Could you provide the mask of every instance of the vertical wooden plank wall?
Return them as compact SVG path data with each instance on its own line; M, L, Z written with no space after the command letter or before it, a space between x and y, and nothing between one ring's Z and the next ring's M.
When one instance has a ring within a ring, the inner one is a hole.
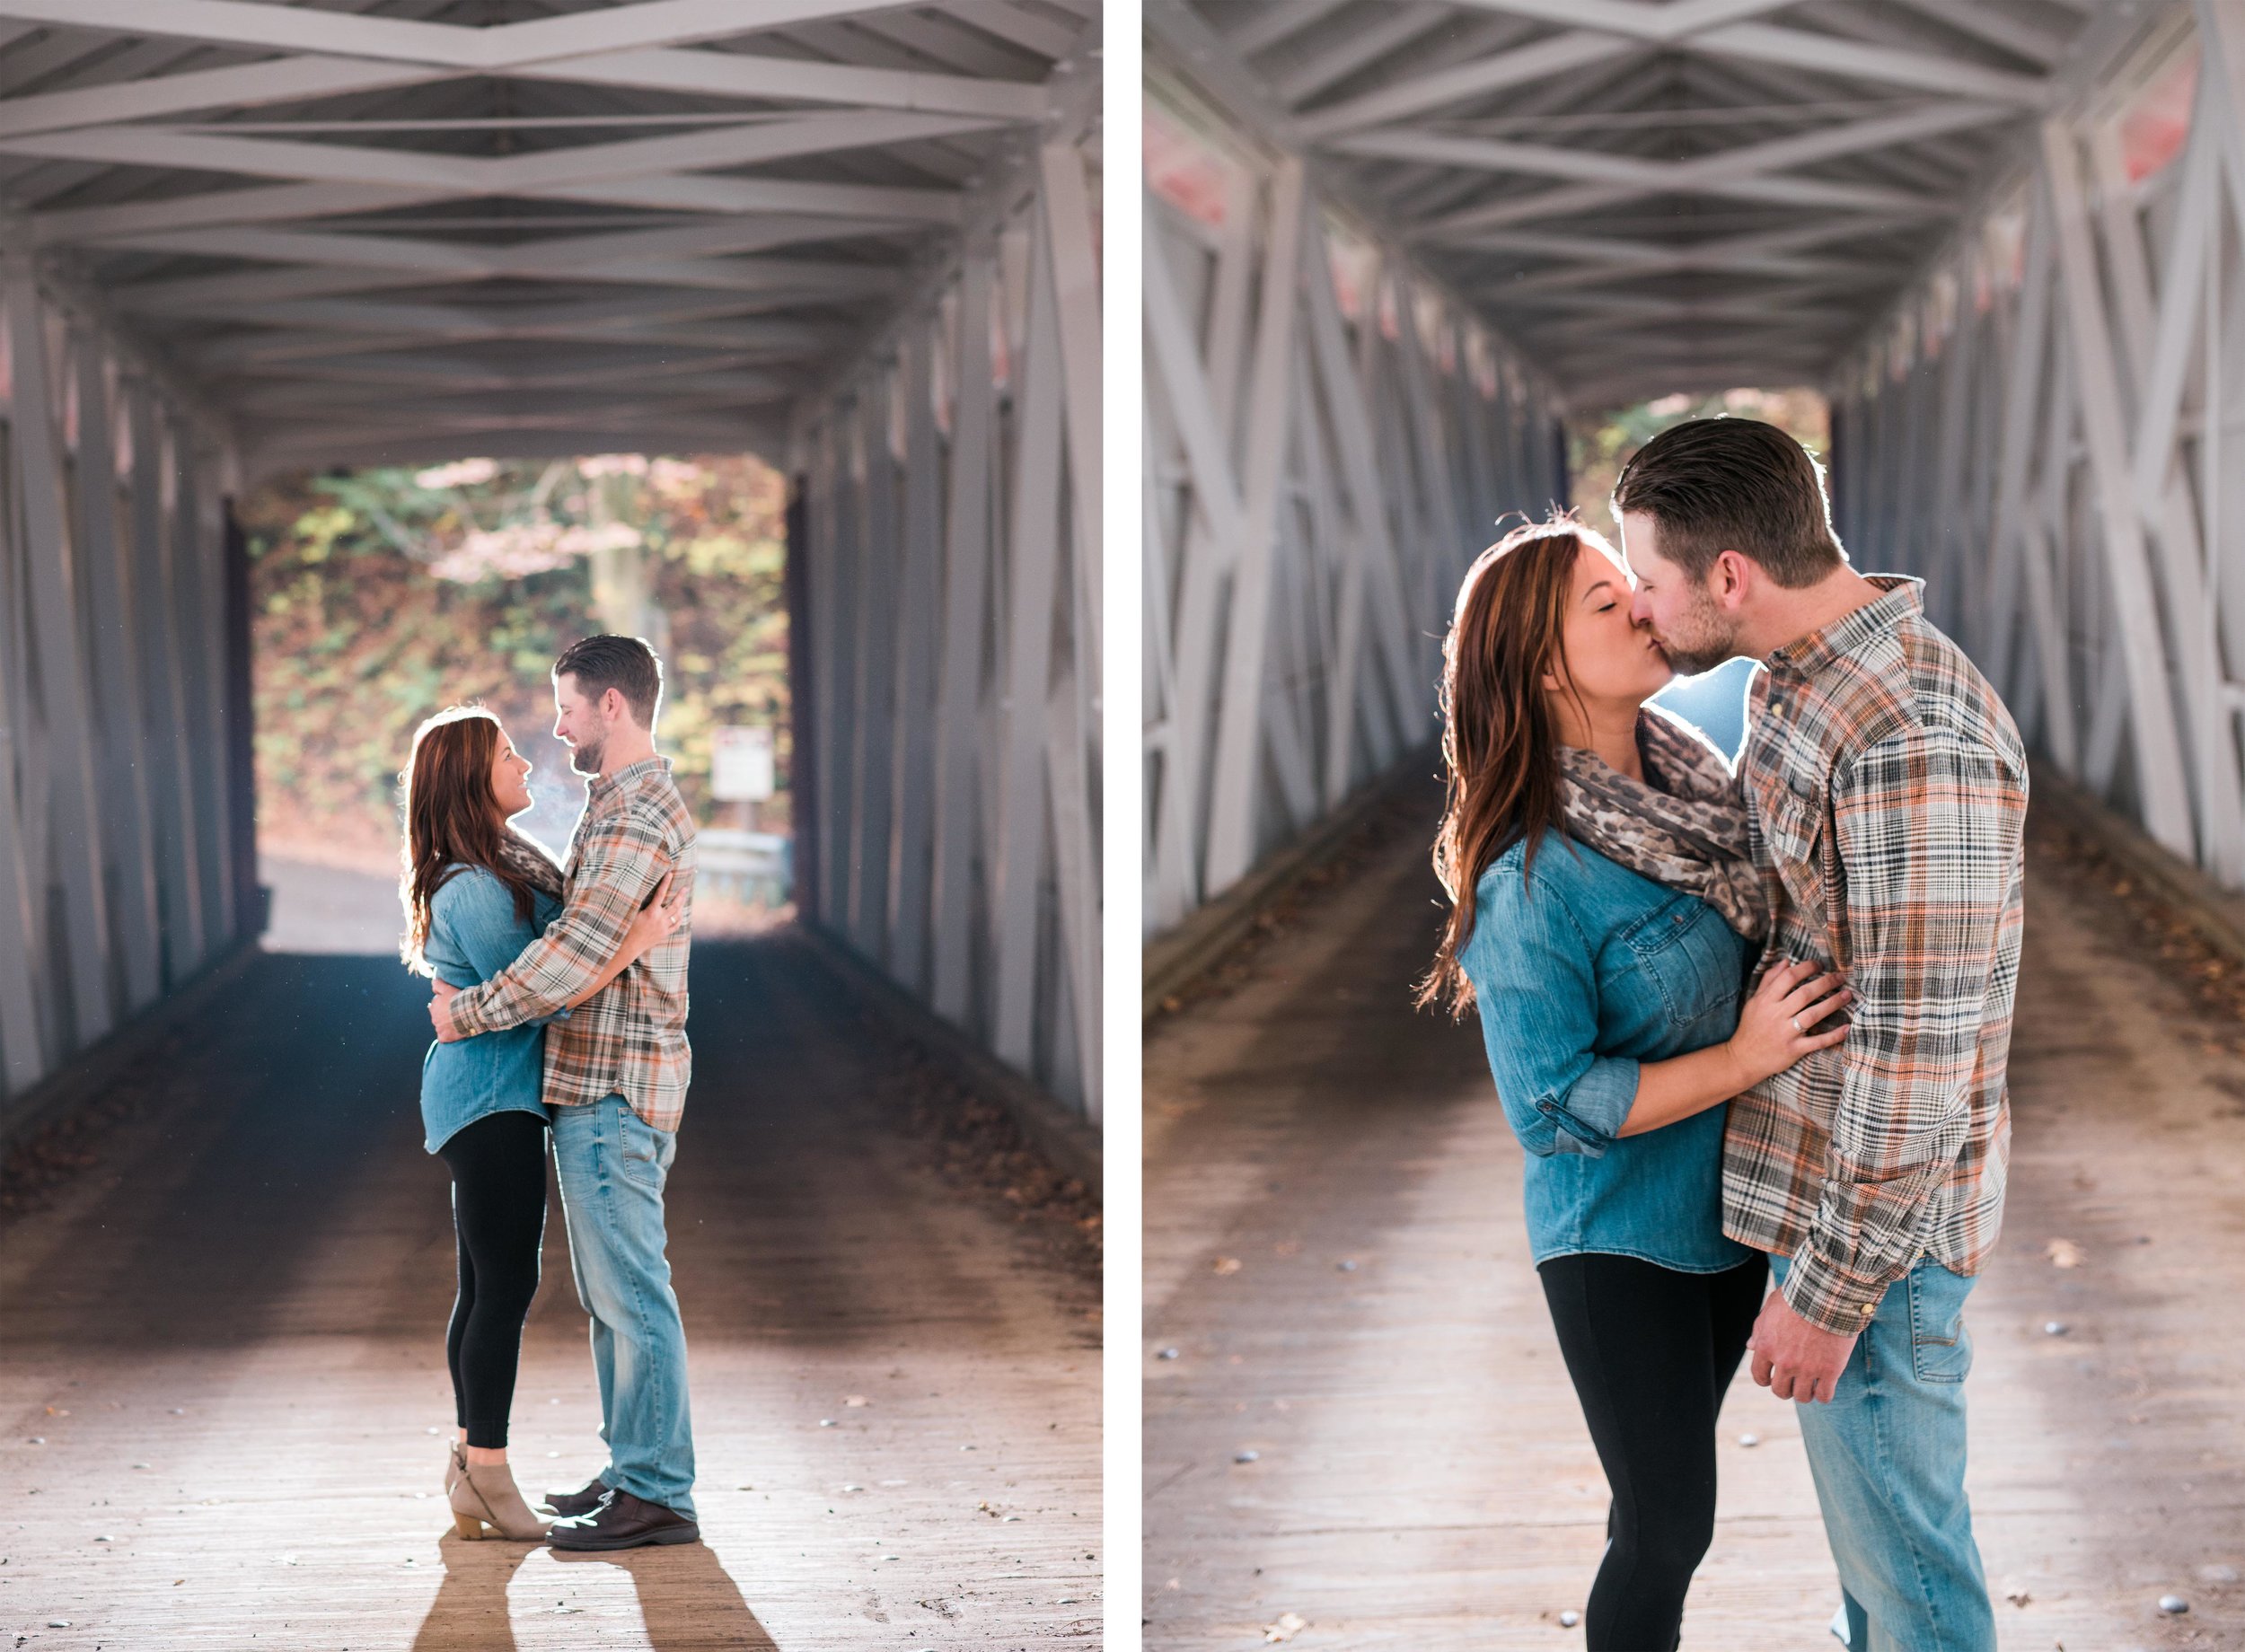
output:
M797 842L806 843L808 917L979 1042L1088 1119L1099 1118L1098 847L1090 783L1098 761L1098 299L1087 144L1049 139L1024 169L1019 199L966 230L955 265L928 287L852 373L797 417L795 442L809 532L790 539L798 596L792 626L806 637L812 712L797 756L815 771Z
M2031 172L1987 212L1849 356L1833 381L1841 532L1858 564L1924 577L1929 612L1967 646L2008 699L2029 739L2061 770L2140 822L2153 838L2232 888L2245 888L2245 508L2231 469L2245 422L2245 0L2199 0L2164 57L2129 66L2132 83L2151 84L2178 53L2196 53L2199 67L2188 139L2180 152L2142 179L2128 176L2118 136L2127 87L2107 88L2046 118Z
M1301 160L1271 143L1210 143L1201 159L1226 181L1196 215L1149 196L1146 216L1147 479L1145 918L1149 933L1167 929L1340 805L1358 786L1433 738L1439 642L1458 580L1509 512L1537 516L1568 493L1555 398L1506 344L1404 253L1360 233L1308 187ZM1177 112L1180 131L1206 117Z
M198 448L189 416L114 352L94 327L54 301L26 259L0 258L0 314L8 372L0 390L0 1103L21 1094L216 961L250 933L257 915L246 553L226 527L212 453Z

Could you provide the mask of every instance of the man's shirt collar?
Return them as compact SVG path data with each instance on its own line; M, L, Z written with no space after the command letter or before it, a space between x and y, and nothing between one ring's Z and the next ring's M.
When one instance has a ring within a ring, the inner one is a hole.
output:
M588 798L597 798L656 773L667 773L672 766L669 759L658 753L627 766L610 774L592 777L587 786Z
M1901 620L1922 612L1924 580L1912 576L1880 574L1863 576L1884 593L1862 607L1770 654L1765 662L1772 674L1798 680L1811 677L1825 665L1851 654L1895 628Z

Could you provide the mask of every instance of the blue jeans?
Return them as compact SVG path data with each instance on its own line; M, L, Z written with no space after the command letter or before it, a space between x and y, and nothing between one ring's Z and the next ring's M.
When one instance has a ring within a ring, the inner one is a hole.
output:
M1964 1489L1968 1417L1963 1386L1973 1354L1961 1311L1975 1281L1928 1260L1890 1286L1853 1350L1833 1402L1795 1408L1843 1592L1843 1608L1831 1627L1853 1652L1995 1652L1994 1619ZM1772 1272L1782 1284L1791 1259L1772 1256Z
M591 1321L590 1338L603 1416L601 1436L611 1455L598 1477L606 1484L694 1519L691 1489L694 1476L684 1333L666 1256L663 1191L675 1151L675 1134L649 1126L617 1094L597 1103L551 1108L554 1152L578 1298Z

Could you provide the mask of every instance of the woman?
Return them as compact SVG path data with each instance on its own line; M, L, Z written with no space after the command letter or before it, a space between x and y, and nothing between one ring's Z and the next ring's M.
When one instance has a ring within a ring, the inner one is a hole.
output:
M480 1539L485 1528L522 1542L542 1539L550 1525L532 1513L513 1481L505 1449L523 1325L537 1286L545 1212L545 1107L541 1100L544 1027L535 1024L431 1047L425 1059L420 1099L427 1151L444 1158L452 1174L459 1286L446 1340L458 1424L445 1481L459 1535ZM517 754L495 717L478 707L454 707L427 720L416 734L406 780L404 871L400 888L408 924L401 953L409 970L467 989L509 965L562 910L563 875L548 854L509 824L533 803L526 784L533 767ZM571 1002L572 1007L595 994L681 921L665 879L597 980Z
M1766 1260L1722 1235L1720 1165L1725 1100L1844 1038L1847 1027L1820 1028L1850 997L1836 978L1791 963L1771 970L1742 1008L1744 982L1767 925L1741 801L1726 762L1704 739L1645 702L1675 674L1648 634L1631 622L1632 575L1601 536L1565 518L1515 530L1478 558L1464 580L1447 645L1443 697L1447 804L1433 860L1453 906L1421 1002L1445 996L1456 1015L1476 1004L1501 1105L1527 1151L1525 1205L1536 1261L1564 1358L1613 1494L1607 1549L1585 1614L1589 1652L1668 1652L1677 1646L1687 1584L1713 1533L1716 1416L1763 1299Z

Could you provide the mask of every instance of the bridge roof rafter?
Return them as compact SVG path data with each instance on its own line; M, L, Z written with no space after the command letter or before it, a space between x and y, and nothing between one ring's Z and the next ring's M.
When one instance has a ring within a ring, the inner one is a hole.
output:
M97 291L136 344L209 386L236 431L251 474L317 444L323 427L348 447L384 428L370 403L329 395L318 378L335 363L375 355L462 356L472 370L410 403L432 421L415 440L530 430L523 403L568 383L600 384L616 350L632 347L726 365L634 380L609 445L636 444L635 429L711 429L737 416L740 447L785 427L770 405L801 398L938 263L976 182L1016 160L1056 118L1055 83L1084 70L1096 0L934 0L902 6L867 0L0 0L0 240L33 245L75 288ZM565 413L577 434L601 421L574 391ZM323 461L366 461L389 449L385 441ZM538 366L504 354L528 343L546 358ZM283 432L259 407L292 409Z
M1719 356L1726 372L1760 360L1771 382L1818 378L1854 334L1871 323L1948 233L2000 161L2027 140L2096 19L2086 0L1436 0L1402 8L1363 0L1152 0L1149 13L1181 66L1272 139L1307 156L1323 184L1452 283L1560 384L1624 382L1635 349L1645 394L1717 385L1695 379L1689 360ZM1678 323L1697 316L1728 333L1695 349L1677 346ZM1721 317L1759 312L1768 323L1744 334ZM1599 325L1558 324L1561 314L1600 317Z

